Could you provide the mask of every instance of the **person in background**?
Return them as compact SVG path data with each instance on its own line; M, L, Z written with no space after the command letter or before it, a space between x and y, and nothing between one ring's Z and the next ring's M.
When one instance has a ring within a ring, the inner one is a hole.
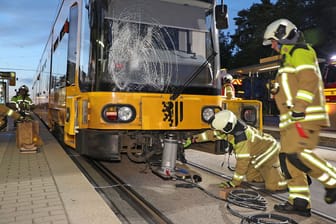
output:
M233 79L232 75L228 74L226 74L223 78L223 96L227 99L231 99L235 98L235 89L232 83Z
M236 165L234 174L232 179L233 180L221 183L220 187L231 188L240 186L245 177L248 182L264 182L266 190L275 191L281 191L286 190L287 187L285 179L282 174L279 161L279 155L280 147L277 141L270 135L260 131L251 126L247 125L242 121L238 119L234 113L228 110L223 110L216 113L210 122L212 130L188 138L185 142L184 147L189 147L190 144L200 142L222 140L226 140L229 144L229 146L236 156Z
M276 77L276 85L274 85L272 91L274 95L277 106L280 112L280 142L281 146L280 157L281 167L287 180L289 193L288 200L284 203L275 205L274 209L279 212L284 213L292 213L307 217L311 216L311 211L310 191L307 176L308 175L318 180L325 188L326 193L324 197L325 202L329 204L336 202L336 168L313 152L318 143L321 127L329 125L329 120L325 105L325 100L323 92L323 82L322 82L316 54L313 48L305 42L302 32L290 21L286 19L279 19L268 25L265 31L263 45L268 45L282 56L282 61Z
M26 85L22 85L19 89L16 95L11 98L10 102L11 108L16 110L18 112L23 116L31 117L30 114L33 109L34 109L34 105L31 98L29 96L29 90L27 86Z
M221 71L222 83L222 95L227 99L231 99L235 98L235 89L232 83L233 79L233 77L232 75L227 73L226 69L222 69Z
M7 116L11 116L14 120L18 120L22 119L21 115L10 108L4 105L1 105L0 103L0 130L4 129L7 125L7 120L6 122Z

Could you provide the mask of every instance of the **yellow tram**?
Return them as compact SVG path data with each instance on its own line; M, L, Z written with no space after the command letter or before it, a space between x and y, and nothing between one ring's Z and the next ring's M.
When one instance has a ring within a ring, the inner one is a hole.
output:
M227 18L226 5L217 5L217 0L63 0L58 12L38 67L38 71L33 84L33 98L37 108L35 112L65 144L77 150L80 154L104 160L121 160L121 153L126 152L129 158L137 162L142 162L166 149L179 150L185 137L209 128L208 120L216 111L224 107L230 109L232 104L221 97L220 69L218 29L227 28ZM238 107L236 101L231 108L244 120L256 126L261 126L260 104L240 100Z

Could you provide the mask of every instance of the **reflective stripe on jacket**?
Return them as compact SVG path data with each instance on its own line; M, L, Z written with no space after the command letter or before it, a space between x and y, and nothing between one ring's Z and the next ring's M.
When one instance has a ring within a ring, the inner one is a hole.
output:
M325 105L325 99L323 91L323 84L321 76L315 51L311 46L307 45L300 47L293 45L283 45L280 52L283 58L282 66L279 68L276 80L280 85L279 91L275 96L276 103L280 112L280 123L279 125L280 129L284 128L293 123L293 122L290 118L291 111L300 112L305 112L305 118L299 122L308 122L322 126L329 126L329 119Z
M4 105L0 105L0 117L3 118L5 116L10 116L14 118L15 119L17 119L21 116L16 112Z
M12 97L10 102L13 103L15 103L16 107L18 111L27 111L31 110L31 105L32 107L33 103L30 97L28 96L23 96L20 95Z
M278 157L278 154L280 150L280 147L276 140L270 135L262 132L255 128L250 126L248 126L244 133L246 136L246 140L236 142L233 135L229 134L227 136L224 132L218 131L208 131L198 135L194 136L196 138L196 142L212 141L219 140L225 140L231 143L237 160L236 165L235 172L232 180L235 185L239 185L245 176L248 170L250 164L257 169L261 166L267 161L274 156Z

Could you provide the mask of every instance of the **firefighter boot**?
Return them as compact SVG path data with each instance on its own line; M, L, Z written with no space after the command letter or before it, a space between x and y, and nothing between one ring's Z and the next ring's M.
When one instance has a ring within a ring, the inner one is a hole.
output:
M279 204L274 206L274 210L278 211L276 212L291 214L295 214L306 217L310 217L311 215L311 209L307 208L308 203L306 200L299 198L295 198L294 201L294 205L292 205L288 202L287 202L283 204Z
M336 188L325 188L326 192L324 199L326 203L331 204L335 202L336 200Z

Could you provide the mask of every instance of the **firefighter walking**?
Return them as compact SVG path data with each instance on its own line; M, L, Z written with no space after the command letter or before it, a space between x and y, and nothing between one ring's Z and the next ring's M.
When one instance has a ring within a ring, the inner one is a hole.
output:
M236 157L236 165L234 174L231 181L221 183L221 187L230 188L239 186L245 178L250 182L264 182L266 190L275 191L281 191L286 189L287 187L285 179L282 174L279 162L279 152L280 148L278 142L270 135L262 132L246 124L237 118L234 113L228 110L224 110L215 114L211 122L211 124L213 131L208 131L188 138L184 146L187 147L192 143L209 141L224 140L228 141Z
M325 99L323 93L323 87L316 54L314 50L310 45L305 43L302 34L292 22L286 19L279 19L268 25L264 34L264 38L263 45L269 45L282 56L282 62L277 74L276 79L277 84L272 91L275 93L275 100L280 113L280 142L281 146L280 157L281 167L288 182L288 186L289 194L288 201L283 204L274 205L274 209L279 212L296 214L307 217L311 216L311 206L309 185L307 179L307 174L316 179L324 185L326 191L325 198L326 203L330 204L336 202L336 168L323 159L317 156L313 150L318 144L321 127L329 125L329 119L325 107Z

